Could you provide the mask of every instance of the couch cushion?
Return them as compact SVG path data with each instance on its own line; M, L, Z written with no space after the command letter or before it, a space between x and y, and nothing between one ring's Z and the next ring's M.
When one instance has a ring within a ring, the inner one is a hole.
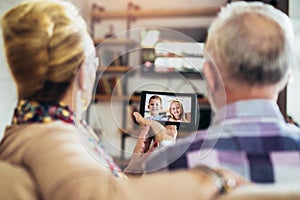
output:
M4 161L0 161L0 195L1 199L18 200L34 200L39 199L38 194L38 190L35 183L28 172L24 169L22 167L16 166Z

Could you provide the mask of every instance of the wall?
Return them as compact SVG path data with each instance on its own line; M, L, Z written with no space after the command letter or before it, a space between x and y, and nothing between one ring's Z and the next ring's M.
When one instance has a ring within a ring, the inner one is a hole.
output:
M290 12L290 16L292 19L294 25L296 41L295 45L296 47L296 61L292 74L292 76L289 82L287 90L287 114L293 117L293 118L296 122L300 124L300 108L299 104L300 100L299 90L300 86L300 37L300 14L299 10L300 6L300 1L296 0L290 0L289 10Z
M17 96L16 92L16 88L11 77L7 66L5 57L4 52L2 36L2 31L0 27L1 40L0 38L0 64L1 62L0 69L1 73L0 74L0 97L1 101L0 106L0 139L2 138L2 134L4 129L6 125L10 123L12 114L16 103ZM3 15L6 10L21 1L19 0L11 0L9 1L1 2L0 13L1 17Z

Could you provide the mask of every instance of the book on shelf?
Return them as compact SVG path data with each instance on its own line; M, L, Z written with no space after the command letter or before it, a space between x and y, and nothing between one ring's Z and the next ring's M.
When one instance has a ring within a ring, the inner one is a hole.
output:
M122 55L120 51L113 50L107 49L102 52L101 60L104 66L126 66L126 55Z
M123 94L122 82L120 77L118 76L112 76L106 77L108 76L102 76L99 81L98 83L97 90L97 94L102 95L113 95L122 96Z

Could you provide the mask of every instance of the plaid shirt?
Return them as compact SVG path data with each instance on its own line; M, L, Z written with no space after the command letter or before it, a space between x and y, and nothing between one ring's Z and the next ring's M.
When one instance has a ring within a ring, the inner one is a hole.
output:
M200 131L186 138L179 140L175 145L168 147L163 147L157 151L152 153L145 164L145 170L149 172L159 170L171 170L181 168L190 168L200 164L205 164L214 167L224 167L233 170L255 182L280 182L285 181L300 180L300 130L297 126L286 123L276 103L272 101L264 100L250 100L237 102L228 105L217 112L210 128L204 131Z

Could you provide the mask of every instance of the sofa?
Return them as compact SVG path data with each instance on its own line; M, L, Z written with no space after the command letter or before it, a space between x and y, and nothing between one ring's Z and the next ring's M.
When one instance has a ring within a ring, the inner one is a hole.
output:
M0 160L0 199L7 200L36 200L41 199L37 185L34 180L29 174L26 170L19 166L14 165ZM221 196L219 200L300 200L300 179L298 182L285 184L253 184L241 187L226 195Z

